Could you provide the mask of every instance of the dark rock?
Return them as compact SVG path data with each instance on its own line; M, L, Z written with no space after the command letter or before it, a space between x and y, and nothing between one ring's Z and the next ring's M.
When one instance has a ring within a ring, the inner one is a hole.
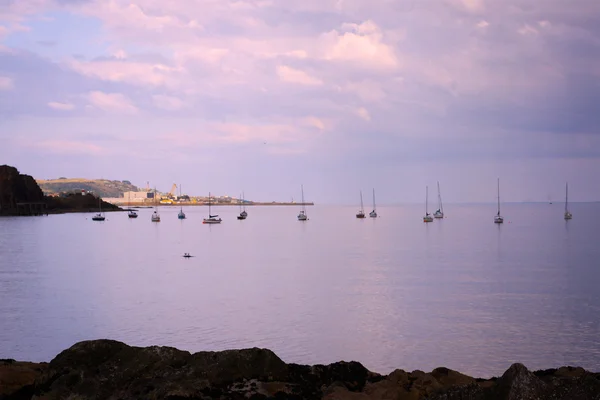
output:
M36 182L31 176L20 174L16 168L3 164L0 168L0 215L18 215L17 203L29 203L44 202L44 197L43 193Z
M328 365L309 366L285 363L269 350L257 348L216 352L201 352L193 354L170 347L132 347L120 342L109 340L79 342L58 355L48 364L21 363L10 360L0 361L0 400L32 399L41 400L68 399L76 400L101 399L119 400L138 399L200 400L209 399L254 399L403 400L600 400L600 375L588 372L580 368L566 367L532 373L519 363L511 366L501 378L484 380L472 378L447 368L438 368L430 372L396 370L386 376L370 372L358 362L340 362Z

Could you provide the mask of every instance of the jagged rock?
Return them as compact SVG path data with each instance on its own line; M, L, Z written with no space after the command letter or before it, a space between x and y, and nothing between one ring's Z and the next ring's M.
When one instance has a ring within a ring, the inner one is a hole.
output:
M77 343L57 356L48 364L0 362L0 400L52 400L59 399L82 400L100 399L115 400L144 399L193 400L216 399L254 399L401 400L600 400L600 374L590 373L580 368L564 367L558 369L531 372L521 364L513 364L502 377L486 380L472 378L446 368L438 368L430 372L396 370L386 376L370 372L358 362L340 362L328 365L309 366L285 363L270 350L257 348L216 352L201 352L193 354L170 347L132 347L120 342L109 340L97 340Z

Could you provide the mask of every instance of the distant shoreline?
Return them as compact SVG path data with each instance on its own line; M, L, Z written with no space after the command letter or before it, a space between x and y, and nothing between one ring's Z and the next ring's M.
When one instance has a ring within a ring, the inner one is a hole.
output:
M166 204L153 204L148 202L138 203L132 202L130 203L118 203L120 204L110 203L116 206L130 208L140 207L151 208L155 206L166 207L170 207L177 206L175 207L188 206L209 206L208 202L191 203L191 202L180 203ZM283 203L279 202L275 203L261 202L254 202L252 203L242 204L242 206L250 207L255 206L314 206L314 202L296 203ZM231 203L220 203L212 204L211 202L211 206L216 207L222 207L220 206L231 207L229 206L239 207L241 204Z

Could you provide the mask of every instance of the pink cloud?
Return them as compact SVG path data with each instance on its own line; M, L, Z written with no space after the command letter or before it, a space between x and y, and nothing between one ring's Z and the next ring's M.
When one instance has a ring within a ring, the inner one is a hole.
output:
M138 112L138 109L132 104L131 100L121 93L106 93L99 91L92 91L87 95L87 99L93 107L106 111L129 114L134 114Z

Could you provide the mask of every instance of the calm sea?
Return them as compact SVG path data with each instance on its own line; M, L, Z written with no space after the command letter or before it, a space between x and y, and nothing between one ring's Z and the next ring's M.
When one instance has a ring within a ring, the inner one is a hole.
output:
M600 215L600 203L573 203L573 221L563 221L563 204L504 204L505 225L494 225L495 205L446 205L447 219L427 224L422 223L422 206L379 207L380 218L356 220L354 207L308 207L309 222L297 222L298 207L251 207L246 221L236 221L237 207L214 208L225 220L220 226L202 225L206 207L188 207L186 220L177 220L178 208L161 208L162 223L150 222L151 210L141 210L138 220L130 220L125 213L108 213L105 223L93 222L89 213L0 219L0 358L47 361L77 341L108 337L134 345L167 345L193 351L267 346L289 363L328 363L340 360L358 360L370 369L384 374L396 368L430 370L440 365L478 376L500 375L512 362L521 362L534 369L570 364L600 371L600 236L595 216ZM182 259L183 252L190 252L195 258Z

